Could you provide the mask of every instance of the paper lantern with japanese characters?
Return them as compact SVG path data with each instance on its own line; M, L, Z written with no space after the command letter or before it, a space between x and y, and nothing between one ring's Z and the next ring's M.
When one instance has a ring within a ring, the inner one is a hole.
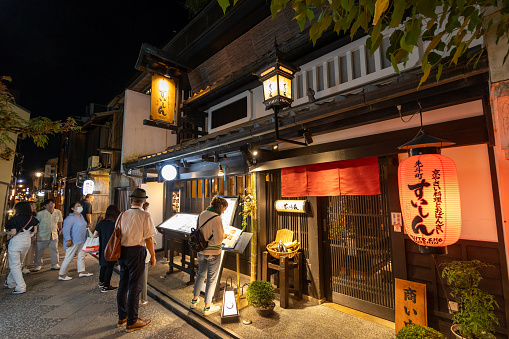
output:
M453 244L458 241L461 233L461 212L459 190L456 166L453 160L439 154L424 154L410 157L402 162L399 167L399 185L400 201L405 229L409 237L417 244L430 247L443 247Z

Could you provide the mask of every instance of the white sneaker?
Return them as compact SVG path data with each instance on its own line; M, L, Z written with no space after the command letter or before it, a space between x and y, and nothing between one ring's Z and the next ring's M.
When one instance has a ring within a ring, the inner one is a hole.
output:
M52 265L51 268L53 270L59 270L60 269L60 265L58 264L54 264L56 265Z
M93 273L79 273L79 277L88 277L93 276Z
M40 271L42 268L42 266L36 266L31 270L35 272L37 271Z
M9 288L9 286L6 280L3 285L5 288Z
M27 291L19 291L13 290L12 294L22 294L26 292Z
M72 280L72 277L67 276L63 277L59 276L59 278L57 279L64 281Z
M192 309L195 309L196 308L198 303L200 299L200 298L195 299L197 300L193 300L192 299L191 304L190 308Z
M27 268L25 266L22 270L22 273L25 274L29 274L30 272L31 271Z
M208 308L204 308L204 309L203 313L205 317L206 316L210 315L220 310L221 308L219 306L210 304L212 305Z

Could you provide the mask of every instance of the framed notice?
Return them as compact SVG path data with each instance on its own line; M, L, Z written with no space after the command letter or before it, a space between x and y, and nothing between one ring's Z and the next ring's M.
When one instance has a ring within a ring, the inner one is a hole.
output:
M411 324L427 326L427 314L426 291L426 285L423 284L395 278L395 330L397 334L400 329Z

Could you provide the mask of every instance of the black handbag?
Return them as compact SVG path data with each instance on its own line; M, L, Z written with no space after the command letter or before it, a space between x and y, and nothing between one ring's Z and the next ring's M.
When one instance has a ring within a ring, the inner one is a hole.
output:
M206 240L201 230L201 228L211 220L216 217L219 217L219 215L215 215L210 218L201 226L199 226L199 216L197 219L197 227L191 229L190 239L189 242L191 246L196 252L200 252L204 250L208 247L208 241L210 241L213 236L213 234Z

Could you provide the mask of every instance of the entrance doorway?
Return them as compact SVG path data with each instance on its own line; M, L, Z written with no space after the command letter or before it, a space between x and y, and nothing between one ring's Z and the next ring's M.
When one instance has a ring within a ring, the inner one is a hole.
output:
M327 275L326 282L327 297L330 301L389 320L394 320L394 280L391 263L390 220L387 198L387 184L383 170L383 166L380 166L380 195L348 195L325 197L322 201L324 240L324 264Z

